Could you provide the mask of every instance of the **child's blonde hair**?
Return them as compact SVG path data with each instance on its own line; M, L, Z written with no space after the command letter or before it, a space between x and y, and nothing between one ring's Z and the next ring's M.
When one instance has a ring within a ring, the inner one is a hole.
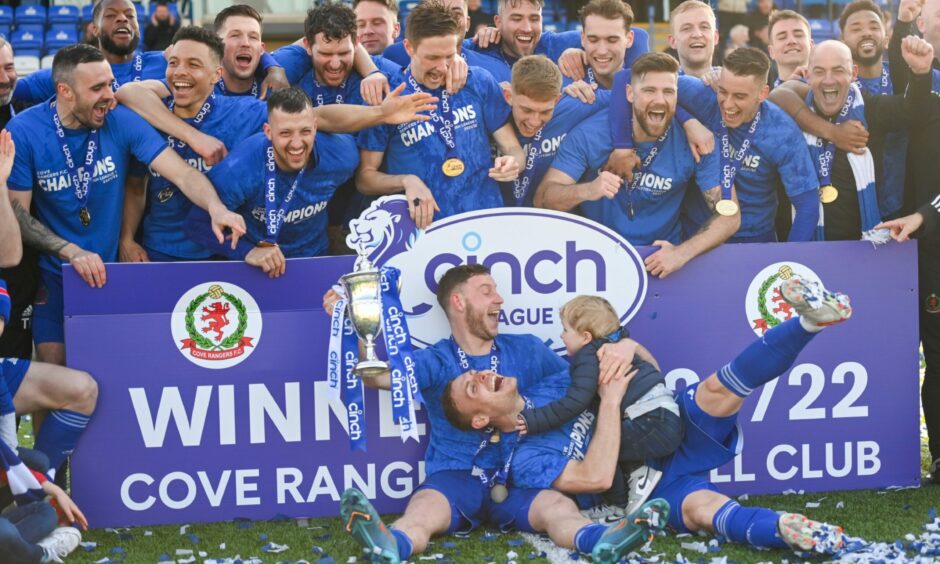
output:
M596 296L581 295L574 298L561 307L559 313L562 320L566 326L580 333L585 331L591 334L592 338L600 338L611 334L620 328L619 318L613 307L606 299Z

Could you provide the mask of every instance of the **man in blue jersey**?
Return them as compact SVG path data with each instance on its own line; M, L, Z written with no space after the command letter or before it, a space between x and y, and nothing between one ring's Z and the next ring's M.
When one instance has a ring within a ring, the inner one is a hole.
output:
M194 204L208 209L213 219L213 231L221 242L224 228L232 228L233 243L245 230L242 218L225 209L208 180L184 162L146 122L125 107L114 108L113 77L104 55L94 47L78 43L58 51L52 65L57 88L56 98L21 113L7 125L17 146L15 163L9 182L12 198L25 243L39 250L43 255L40 260L42 289L35 305L34 334L39 360L64 365L63 305L61 263L66 260L89 285L102 288L106 281L105 262L114 262L117 256L125 179L131 157L147 164L181 188ZM34 202L38 217L32 217L28 211Z
M768 34L770 41L768 45L768 55L774 63L774 67L768 79L768 84L771 88L775 88L785 81L801 75L808 64L809 56L813 42L809 23L803 15L791 10L777 10L772 13L768 21Z
M601 100L593 104L586 104L577 99L561 94L562 76L557 66L543 55L532 55L521 58L514 65L510 89L505 91L506 98L512 109L512 119L519 142L522 146L525 157L519 177L513 181L500 184L506 206L532 206L535 191L551 164L563 139L574 127L606 106L605 94L600 95Z
M399 8L396 0L354 0L353 9L356 15L357 39L370 55L377 56L382 55L385 50L396 41L400 33Z
M96 406L98 386L88 373L56 365L22 359L0 357L0 387L7 395L0 393L0 404L6 400L8 405L0 405L0 440L15 450L17 446L16 416L40 412L47 414L38 430L35 447L49 458L52 477L66 458L74 449ZM15 209L8 194L8 179L14 164L16 149L10 133L4 130L0 135L0 240L0 262L4 267L17 265L23 254L22 240ZM3 280L0 280L0 337L11 322L11 307L14 302Z
M167 133L167 142L189 165L205 174L212 167L184 141L192 130L217 139L227 147L232 147L253 134L261 131L267 117L264 103L252 97L219 95L214 89L222 72L223 43L217 34L203 28L188 26L177 31L166 53L168 62L165 81L145 81L124 85L116 94L118 100L139 113L156 128ZM211 256L211 251L185 237L183 226L192 204L177 187L158 174L141 167L131 175L150 176L147 189L129 186L126 194L120 244L121 262L205 260ZM142 246L134 238L143 219ZM151 107L146 98L159 102L159 107Z
M640 144L641 165L632 182L626 183L620 177L599 169L606 163L612 147L607 111L599 112L567 136L535 196L536 206L567 211L579 206L585 215L615 230L635 245L658 245L661 249L646 259L647 270L653 275L664 277L678 270L690 260L721 244L738 229L741 217L733 184L719 178L718 159L714 153L695 163L682 128L675 124L677 64L673 57L660 53L649 53L639 58L633 67L632 78L627 94L633 104L633 136ZM680 243L679 211L686 191L694 189L696 183L714 213L692 238Z
M532 335L499 335L499 317L503 300L488 269L481 265L461 265L448 270L436 285L437 298L447 317L452 335L423 350L414 351L415 374L431 424L430 444L425 454L426 479L413 494L403 515L392 525L391 534L386 530L364 496L357 492L344 494L343 510L349 531L380 554L383 562L402 562L425 550L432 535L468 531L484 522L499 518L491 510L490 491L471 470L475 465L490 470L498 465L498 448L479 449L483 432L458 430L448 422L441 399L445 388L452 380L477 372L511 374L526 386L537 386L545 377L567 369L566 363ZM576 531L591 524L578 513L573 503L560 496L548 498L540 513L544 532L553 524L566 527L559 541L574 547ZM601 373L608 379L626 376L633 354L629 338L607 345L599 351ZM388 373L365 380L367 384L386 389L391 386ZM324 298L324 310L331 312L339 296L330 290ZM591 534L577 547L590 553L599 536ZM498 386L497 379L493 378L479 386Z
M223 41L224 49L221 78L216 85L217 93L229 96L250 96L263 99L269 90L283 88L289 86L284 70L273 57L265 52L262 40L262 15L254 8L245 4L235 4L222 9L214 18L214 29Z
M824 552L842 547L842 529L810 520L795 513L779 514L771 509L741 506L709 482L708 472L732 460L745 444L738 428L737 415L747 397L788 370L803 349L822 329L845 321L853 314L847 295L827 292L821 285L792 277L781 285L781 293L800 315L774 328L745 348L737 357L700 383L692 384L676 394L686 434L675 453L652 462L664 475L651 494L669 502L669 525L679 533L709 532L752 547ZM443 403L450 403L449 420L476 428L492 426L509 434L516 427L519 414L526 406L526 400L546 403L565 394L565 385L536 385L488 374L462 375L450 385ZM520 439L512 460L509 500L514 500L518 508L539 495L537 488L550 485L565 493L597 492L572 479L585 461L576 460L583 450L570 447L575 438L585 441L577 419L562 428ZM484 382L499 378L501 386L468 386L476 381ZM614 463L605 468L607 474L596 478L598 484L613 475ZM588 451L596 440L610 440L594 436Z
M428 110L424 100L434 100L425 94L399 99L400 88L393 92L379 108L333 104L315 109L304 92L293 86L273 93L267 103L267 120L263 132L252 136L237 145L221 164L212 168L208 176L216 187L223 202L243 216L248 228L246 237L233 247L211 238L209 219L203 211L192 207L186 220L186 234L211 252L235 259L242 259L275 278L286 271L286 258L318 256L325 253L328 246L326 234L326 205L338 186L353 176L358 164L358 151L352 136L317 133L319 119L329 124L331 130L353 131L380 123L399 123L421 118L416 112Z
M634 33L630 28L633 21L633 12L629 5L619 0L591 0L580 9L579 16L582 24L581 43L583 50L582 79L567 82L564 92L587 103L593 103L595 89L610 90L616 73L632 64L626 60L626 54L634 42Z
M458 52L459 40L463 31L462 23L440 4L424 3L412 10L407 23L405 45L411 56L411 63L391 82L404 84L407 92L430 92L440 97L439 107L432 112L430 122L411 122L394 127L386 126L363 131L358 139L361 163L356 179L359 190L368 196L404 192L418 228L425 228L435 217L444 218L461 212L502 206L498 182L514 180L518 176L523 155L511 124L507 123L510 113L499 86L489 73L470 67L466 85L456 95L443 90L444 82ZM491 137L502 154L493 161L489 153ZM385 171L379 171L384 159L386 163Z

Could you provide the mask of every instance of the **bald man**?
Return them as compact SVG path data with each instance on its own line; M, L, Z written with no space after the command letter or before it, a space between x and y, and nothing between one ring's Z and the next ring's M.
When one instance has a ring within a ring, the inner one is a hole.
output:
M907 129L910 123L924 118L929 104L931 63L933 58L933 46L918 38L912 37L904 40L903 55L904 64L912 70L911 86L903 96L880 96L866 94L855 85L857 70L849 47L838 41L825 41L815 46L810 53L808 83L789 81L771 93L770 98L792 116L800 126L813 157L820 186L821 213L816 240L855 240L873 237L872 231L881 220L875 183L875 161L869 147L874 145L883 147L886 133ZM869 143L847 154L832 143L835 127L865 128L870 132Z

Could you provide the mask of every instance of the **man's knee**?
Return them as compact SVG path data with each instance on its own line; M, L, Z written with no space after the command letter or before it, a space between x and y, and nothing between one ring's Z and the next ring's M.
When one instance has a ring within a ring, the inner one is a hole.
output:
M80 371L75 371L74 377L78 380L74 395L70 402L73 410L87 415L91 415L96 407L98 396L98 384L88 372Z
M393 523L392 527L400 530L407 535L412 542L415 553L423 552L431 536L446 532L449 528L452 517L450 503L445 495L438 491L429 488L420 490L413 495L401 517Z
M571 515L580 515L577 506L571 498L555 490L548 489L540 491L531 504L528 517L531 526L538 531L546 531L548 523L556 521Z
M693 532L705 530L712 531L713 527L712 522L715 514L729 498L716 492L708 490L699 490L687 496L682 502L682 516L686 528Z

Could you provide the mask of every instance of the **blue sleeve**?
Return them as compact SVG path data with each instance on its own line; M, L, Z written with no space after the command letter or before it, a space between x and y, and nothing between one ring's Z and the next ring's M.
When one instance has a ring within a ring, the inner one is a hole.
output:
M42 69L18 79L14 92L13 100L31 105L39 103L48 99L55 95L55 87L52 78L52 73L51 69Z
M614 149L634 149L632 134L632 120L631 116L632 108L625 94L627 85L632 77L629 69L619 71L615 74L611 90L612 94L610 103L609 120Z
M185 234L192 240L217 254L235 260L243 260L254 247L245 237L240 238L234 251L228 241L220 245L212 230L209 213L197 206L192 206L186 218L184 225Z
M631 68L636 59L649 51L649 36L646 30L635 26L631 28L634 34L634 40L632 45L626 53L624 67L627 69Z
M569 48L581 49L581 31L573 30L559 33L547 32L543 32L539 42L543 44L546 56L554 62L557 62L565 50Z
M27 191L33 191L33 165L32 146L28 139L28 134L20 129L26 128L19 125L27 126L26 121L28 119L26 115L21 114L8 123L7 129L10 133L16 148L12 169L7 184L10 190Z
M511 114L511 108L506 101L501 88L492 75L486 72L477 72L475 73L481 82L479 93L482 99L480 105L483 111L484 125L488 134L492 133L505 125Z
M154 159L164 151L169 149L167 142L153 127L137 114L126 108L119 108L115 110L114 117L120 120L120 129L123 139L136 159L146 165L150 165Z
M6 284L4 280L0 279L0 317L5 321L3 322L9 321L11 312L11 298L7 290Z
M399 73L404 65L401 65L383 56L372 56L372 59L377 68L387 76L393 75Z
M695 174L696 182L702 192L716 187L720 185L720 164L718 155L718 151L712 151L712 153L706 155L702 155L700 162L695 164Z
M392 132L391 126L383 125L379 125L360 131L356 138L357 142L357 146L361 149L377 152L384 152L387 150Z
M790 200L795 210L794 217L788 238L788 242L812 241L814 236L819 219L820 206L818 190L803 193L796 196L790 196Z
M397 64L401 67L409 66L410 62L410 58L406 50L401 42L397 42L388 46L384 51L382 55L384 58Z
M696 119L692 115L688 113L685 109L680 106L677 106L675 116L679 123L684 126L690 119Z
M584 127L578 127L571 133L564 138L550 167L566 174L577 182L585 173L589 166L589 161L587 136L582 133Z
M437 353L432 348L415 350L413 356L415 363L415 376L417 384L420 390L424 392L440 384L439 377L445 374L446 367Z
M711 120L717 109L717 97L713 89L706 85L701 79L685 75L680 75L678 81L678 104L685 109L694 117L708 127L714 129L715 124Z
M279 66L283 67L289 83L293 85L300 81L303 76L312 69L311 57L302 46L292 44L279 48L270 55L265 54L275 63L270 66Z
M572 419L590 406L597 392L597 382L599 371L599 364L596 354L596 347L586 346L573 357L570 369L570 383L565 396L538 408L523 410L522 415L526 422L528 434L539 434L560 426Z
M796 196L808 192L818 193L819 183L813 159L798 127L791 119L789 126L777 130L777 139L792 140L796 142L783 142L775 146L774 157L778 165L779 175L784 184L786 194L792 199ZM789 116L785 116L785 120L790 120Z

